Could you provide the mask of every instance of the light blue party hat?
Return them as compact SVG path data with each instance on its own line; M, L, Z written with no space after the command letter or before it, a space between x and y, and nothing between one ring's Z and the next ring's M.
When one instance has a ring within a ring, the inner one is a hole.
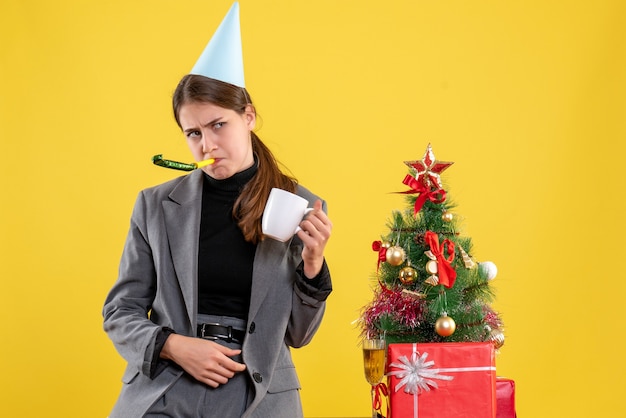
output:
M190 73L215 79L241 87L245 87L239 16L239 3L234 3L200 56Z

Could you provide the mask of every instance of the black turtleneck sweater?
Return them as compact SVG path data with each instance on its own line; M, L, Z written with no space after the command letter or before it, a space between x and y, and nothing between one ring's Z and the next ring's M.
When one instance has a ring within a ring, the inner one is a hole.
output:
M249 308L253 265L256 245L246 241L232 214L234 203L245 185L257 172L257 164L227 179L217 180L204 174L199 245L198 280L198 312L204 314L230 316L246 320Z

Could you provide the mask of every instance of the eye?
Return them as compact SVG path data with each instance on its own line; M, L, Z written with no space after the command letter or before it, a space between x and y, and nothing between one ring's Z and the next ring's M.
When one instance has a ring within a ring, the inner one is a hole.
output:
M201 137L201 135L200 131L196 130L191 130L193 131L189 131L186 133L186 137L189 139L197 139L197 138Z
M217 130L223 127L226 123L227 122L215 122L217 123L213 124L213 128L216 130Z

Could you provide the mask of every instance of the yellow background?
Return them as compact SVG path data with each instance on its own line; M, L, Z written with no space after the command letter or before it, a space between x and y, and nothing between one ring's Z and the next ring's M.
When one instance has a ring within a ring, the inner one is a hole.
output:
M330 298L324 323L312 345L294 352L302 383L305 414L309 417L363 417L369 413L369 389L364 380L355 319L372 294L370 278L377 261L369 245L383 233L392 210L405 207L404 198L389 192L404 190L405 160L420 159L430 142L438 159L456 162L443 176L465 234L474 238L476 259L494 261L498 267L496 306L506 322L506 343L497 359L498 373L516 380L518 415L523 418L624 417L624 292L624 142L626 130L626 8L623 1L435 1L241 0L241 20L247 84L263 121L258 133L302 183L327 199L335 230L327 254L333 273L335 291ZM100 308L114 279L134 199L139 190L180 174L151 165L153 153L188 162L190 155L170 113L170 96L179 78L189 70L231 4L231 0L137 1L5 0L0 4L0 305L0 408L6 417L105 417L117 396L124 364L101 329Z

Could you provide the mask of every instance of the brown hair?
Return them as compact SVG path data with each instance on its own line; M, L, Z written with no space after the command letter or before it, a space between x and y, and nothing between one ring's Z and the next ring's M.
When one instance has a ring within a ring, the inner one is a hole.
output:
M251 132L252 147L258 166L257 172L244 188L234 204L233 215L246 240L255 244L264 239L261 226L261 220L267 199L272 188L277 187L294 193L297 185L297 180L281 171L273 154L254 132ZM180 128L179 112L182 105L189 103L200 102L208 102L224 108L233 110L240 114L244 113L247 106L254 106L246 89L228 83L198 75L189 74L182 78L173 95L173 110L176 121Z

